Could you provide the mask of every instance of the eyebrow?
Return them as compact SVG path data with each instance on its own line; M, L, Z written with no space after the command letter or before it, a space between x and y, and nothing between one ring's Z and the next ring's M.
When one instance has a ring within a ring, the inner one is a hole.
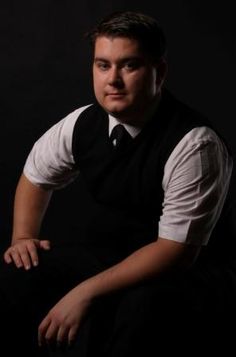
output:
M125 57L120 59L119 61L118 59L118 62L123 63L130 61L144 62L142 61L144 61L142 57L136 56L128 56L130 57ZM110 62L110 60L103 57L95 57L94 60L94 62L100 62L98 61L106 62Z

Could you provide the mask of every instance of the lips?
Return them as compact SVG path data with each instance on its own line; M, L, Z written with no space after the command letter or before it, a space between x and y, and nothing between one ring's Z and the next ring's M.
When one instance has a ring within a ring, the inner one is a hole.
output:
M107 93L106 96L114 97L118 97L123 96L126 94L124 93L117 92L113 92L111 93Z

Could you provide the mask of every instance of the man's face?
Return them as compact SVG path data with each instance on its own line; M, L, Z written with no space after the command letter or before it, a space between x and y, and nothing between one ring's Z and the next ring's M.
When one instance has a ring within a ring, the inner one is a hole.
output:
M146 113L153 99L157 94L161 85L157 79L158 71L151 61L141 49L137 41L132 39L121 37L113 38L102 36L97 38L95 46L93 69L93 75L95 96L100 104L106 111L120 120L127 123L134 123L139 121L142 116Z

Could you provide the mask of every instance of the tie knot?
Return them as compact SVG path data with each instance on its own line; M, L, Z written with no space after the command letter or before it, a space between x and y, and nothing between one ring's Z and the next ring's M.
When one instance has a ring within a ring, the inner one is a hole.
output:
M117 124L112 130L110 137L114 146L116 147L122 145L120 144L124 145L131 141L132 138L125 128L122 124Z

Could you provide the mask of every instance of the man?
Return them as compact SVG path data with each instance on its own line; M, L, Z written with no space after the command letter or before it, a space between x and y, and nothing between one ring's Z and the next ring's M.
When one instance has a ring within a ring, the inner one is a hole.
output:
M22 282L22 298L14 297L18 304L27 302L28 313L38 324L38 341L40 346L58 344L58 350L74 343L77 355L130 356L139 351L155 355L156 337L159 345L175 337L194 336L193 340L204 341L204 328L213 328L212 319L216 312L219 318L226 315L226 301L230 304L233 297L231 287L235 286L234 251L235 238L227 222L228 233L226 237L221 227L225 228L228 217L226 200L232 169L232 159L223 141L204 117L177 100L163 87L167 71L165 40L163 33L156 20L142 14L130 12L120 12L103 19L90 35L94 48L93 74L96 103L76 110L46 132L35 144L27 160L16 191L12 243L4 255L5 262L20 269ZM82 198L76 197L75 201L78 208L78 222L83 209L83 221L79 223L74 245L67 244L50 247L50 240L40 240L40 227L53 191L76 179L84 194ZM201 323L201 338L195 335L199 330L196 323ZM113 137L114 129L119 123L118 134ZM2 289L5 295L9 294L5 284ZM35 309L30 308L32 299L36 305ZM126 135L126 143L118 141ZM154 328L150 325L151 317Z

